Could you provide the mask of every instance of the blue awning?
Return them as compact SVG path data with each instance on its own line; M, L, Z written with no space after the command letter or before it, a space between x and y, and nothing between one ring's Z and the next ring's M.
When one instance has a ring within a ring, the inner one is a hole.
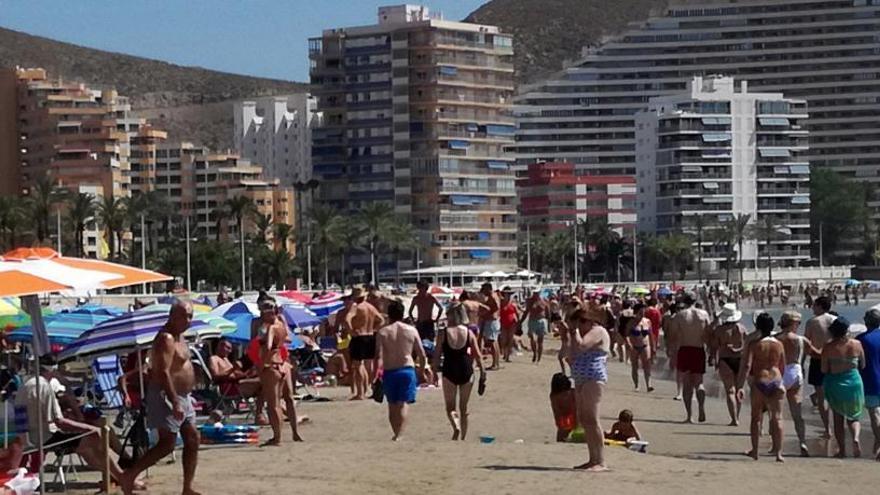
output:
M703 117L701 120L704 125L723 125L730 124L731 120L729 117Z
M809 196L795 196L791 198L791 204L810 204L810 200Z
M808 165L793 165L789 167L792 174L809 174L810 170Z
M777 174L789 174L790 170L790 168L785 166L776 166L778 167L774 167L774 173Z
M469 125L468 123L466 128L468 132L478 132L479 130L479 125L475 123L470 123Z
M509 170L509 163L501 161L486 161L488 168L492 169L501 170Z
M453 75L451 76L457 75L457 69L456 67L446 66L440 66L439 69L440 74L445 75Z
M708 142L717 142L730 141L732 136L728 133L703 133L702 136L703 141Z
M490 124L486 126L486 133L489 135L495 135L510 136L514 135L515 131L515 126L497 125Z
M478 249L476 250L470 250L469 253L470 257L474 259L486 259L491 258L491 251L484 249Z
M789 149L769 149L761 148L759 150L760 156L765 157L790 157L791 153Z
M448 143L448 147L451 149L466 149L468 148L470 144L468 141L458 140L450 140Z
M764 126L789 126L789 120L785 118L771 118L761 117L759 119L759 123Z
M488 198L482 196L466 195L451 195L450 200L453 205L462 206L485 204L488 202Z
M478 239L482 241L489 240L490 238L490 233L488 232L479 232L478 235Z

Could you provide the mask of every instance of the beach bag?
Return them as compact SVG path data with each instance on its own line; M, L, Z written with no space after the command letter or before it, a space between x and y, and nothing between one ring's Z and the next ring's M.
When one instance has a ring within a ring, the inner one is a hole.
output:
M382 403L384 399L384 391L382 379L380 378L375 381L372 386L372 398L376 403Z

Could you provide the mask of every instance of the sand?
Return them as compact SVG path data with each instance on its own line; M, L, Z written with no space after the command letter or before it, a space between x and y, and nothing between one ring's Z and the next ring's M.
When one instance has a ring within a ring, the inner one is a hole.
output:
M741 454L749 448L748 424L730 428L724 400L712 396L708 401L708 423L696 425L681 424L684 414L682 403L673 401L674 383L657 380L655 392L633 391L628 366L614 361L610 366L610 381L602 408L603 426L607 429L621 408L633 409L641 434L651 443L649 454L639 454L617 446L605 449L610 472L597 474L572 471L571 467L586 461L586 445L554 443L555 430L548 400L550 376L558 369L554 355L548 354L540 365L531 364L525 354L499 371L490 372L487 395L471 399L471 430L467 442L450 442L451 430L446 419L441 390L420 391L417 404L412 407L409 428L401 442L393 444L384 406L371 401L347 402L347 389L322 389L322 395L333 398L334 402L301 404L299 412L309 415L313 422L300 428L306 443L286 443L276 448L214 446L202 448L195 487L207 494L320 493L472 493L527 494L592 490L615 494L642 492L679 495L714 490L720 493L743 493L761 490L835 490L842 494L875 490L879 464L868 460L839 460L818 456L828 452L827 442L819 442L814 413L808 411L808 432L814 457L807 459L798 458L792 423L784 423L788 461L781 465L765 454L756 463ZM148 482L152 494L180 494L181 467L179 462L152 468ZM873 439L869 429L862 432L862 448L869 453ZM497 438L493 444L480 444L479 435L492 435ZM761 453L769 449L769 437L762 439ZM264 429L261 436L268 438L271 431Z

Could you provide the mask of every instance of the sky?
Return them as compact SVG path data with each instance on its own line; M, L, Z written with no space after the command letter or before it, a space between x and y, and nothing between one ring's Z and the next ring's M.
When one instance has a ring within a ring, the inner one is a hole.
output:
M0 27L94 48L229 72L288 80L308 81L307 38L321 35L322 29L375 24L377 6L400 4L403 0L374 1L370 0L0 0ZM409 2L428 6L433 11L441 11L447 20L461 20L487 0L425 0Z

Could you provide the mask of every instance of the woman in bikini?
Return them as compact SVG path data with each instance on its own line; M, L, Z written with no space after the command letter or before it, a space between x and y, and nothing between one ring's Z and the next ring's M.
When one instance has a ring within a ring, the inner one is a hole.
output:
M846 458L845 443L846 435L844 421L848 427L852 436L853 448L853 456L857 458L861 456L859 439L860 431L860 419L864 411L865 403L863 383L859 372L865 365L865 355L861 342L848 336L849 322L839 316L828 328L831 340L823 346L821 354L822 362L821 367L824 374L823 385L826 399L833 414L834 434L838 447L837 458Z
M600 422L600 404L607 379L607 358L610 348L610 337L606 329L599 323L605 321L607 315L603 306L590 301L572 313L571 318L573 323L570 332L569 350L572 376L574 380L579 423L583 426L589 453L589 461L574 468L596 472L607 471L604 460L604 447L603 432Z
M777 339L782 343L785 351L785 367L783 373L783 385L786 390L786 396L794 425L799 441L800 452L802 457L809 457L809 452L806 444L805 433L805 425L801 409L802 399L802 391L804 383L803 365L808 353L813 354L819 354L807 338L797 334L802 315L796 311L790 310L783 313L779 322L781 333L777 335Z
M485 372L477 338L467 327L468 315L465 306L456 302L447 311L447 328L437 334L432 363L434 374L441 373L443 378L443 391L447 416L453 429L452 440L465 440L468 429L468 404L473 385L473 368L475 361L480 371L480 380L484 382ZM458 395L458 407L456 411L456 395ZM443 359L440 365L441 354Z
M261 313L260 322L256 336L260 344L260 379L262 395L267 404L269 419L273 432L273 437L262 445L267 446L278 446L281 442L281 399L285 401L293 438L295 442L302 440L297 431L297 417L294 403L292 399L291 366L282 356L282 350L286 344L288 337L287 327L283 320L278 317L278 309L273 299L269 298L262 301L259 307Z
M639 365L641 365L643 372L647 391L651 393L654 389L651 385L651 366L652 352L650 339L652 327L651 321L645 316L646 305L640 302L633 305L632 309L633 315L625 331L631 365L632 380L637 391L639 387Z
M782 403L785 392L782 383L782 371L785 366L785 354L783 344L770 335L775 325L772 317L766 313L761 313L756 317L755 326L761 337L750 342L747 347L744 364L741 368L738 381L737 394L739 401L744 398L743 385L748 377L751 388L750 396L751 400L751 449L746 455L758 460L758 445L761 434L761 426L764 410L768 411L770 416L770 432L772 440L771 452L775 457L777 462L784 462L782 451L782 442L783 434L781 417Z
M717 354L716 367L726 392L727 404L731 420L728 426L735 426L739 425L739 419L742 402L737 397L736 381L739 374L746 332L741 323L742 314L733 302L724 305L718 316L718 325L712 333L712 346L713 354Z

